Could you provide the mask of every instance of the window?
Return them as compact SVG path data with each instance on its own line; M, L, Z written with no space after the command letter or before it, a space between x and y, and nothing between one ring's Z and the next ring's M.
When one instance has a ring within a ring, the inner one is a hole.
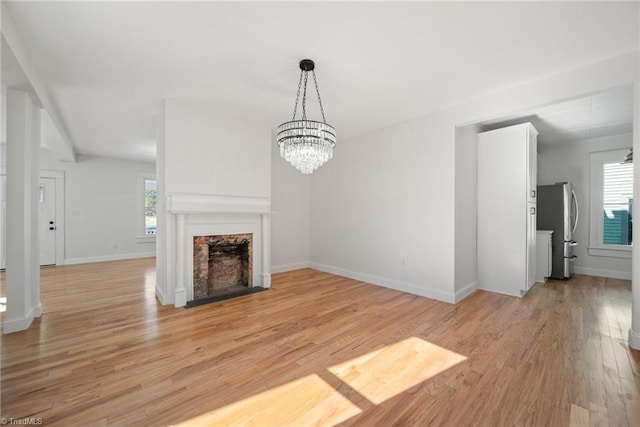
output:
M145 235L156 235L156 230L157 218L156 211L157 189L157 185L155 180L145 179L144 184L145 191L144 198L145 233Z
M632 212L633 190L633 164L605 163L603 167L603 245L631 245L632 241Z
M142 172L138 174L138 195L137 204L138 208L137 233L137 243L146 243L155 242L157 226L157 183L154 174Z
M633 163L624 164L620 163L626 155L627 149L591 153L591 196L589 250L589 255L627 258L631 258L633 212Z

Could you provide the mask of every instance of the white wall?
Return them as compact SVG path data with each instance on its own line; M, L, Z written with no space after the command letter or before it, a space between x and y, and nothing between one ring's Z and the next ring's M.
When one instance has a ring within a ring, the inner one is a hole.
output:
M477 140L478 126L474 125L456 127L455 142L455 167L456 171L455 182L455 298L458 302L477 288L478 273L477 267Z
M181 100L167 100L165 115L165 160L166 194L183 193L209 195L221 195L270 197L271 186L270 163L271 147L271 129L267 126L261 126L244 117L234 117L225 112L224 108L210 102Z
M586 141L569 143L557 145L539 145L538 185L548 185L557 182L569 181L573 184L579 203L580 218L576 231L575 239L579 244L576 250L577 258L574 265L576 273L607 277L631 279L631 259L594 256L588 254L590 220L590 153L600 151L630 148L633 143L632 134L609 137L592 139Z
M475 162L475 157L455 159L465 151L456 149L456 126L471 124L598 91L635 82L637 72L637 51L608 60L472 99L464 104L352 139L339 141L334 158L311 177L311 261L316 268L451 302L456 301L456 267L476 263L474 251L455 247L475 242L475 227L456 228L456 217L461 220L475 213L468 211L472 204L456 197L456 183L470 182L470 175L466 165ZM476 190L465 186L457 189L473 199ZM473 278L472 273L460 285Z
M274 140L271 145L272 149L271 158L272 163L271 174L272 181L271 200L272 211L271 220L271 271L274 273L309 267L309 230L310 208L310 179L309 175L302 174L282 158L280 156L278 147Z
M69 264L155 256L155 243L151 242L140 243L136 238L142 234L137 230L139 210L138 177L139 172L155 173L155 164L79 155L76 163L57 161L49 150L41 149L41 169L64 172L65 180L64 194L65 216L64 220L65 232L65 263Z
M453 164L453 138L454 128L442 129L429 116L386 128L377 132L339 142L333 159L312 175L311 192L311 258L315 268L430 297L447 300L451 290L444 287L453 283ZM446 137L440 133L451 133L451 144L445 143ZM438 137L424 138L430 134Z
M7 225L6 246L9 250L6 255L6 290L7 306L2 327L5 334L27 329L35 317L42 315L42 306L40 302L40 279L38 241L38 192L39 182L38 175L40 159L39 145L40 125L40 110L32 94L26 91L11 89L7 90L7 140L6 221Z
M78 155L76 163L51 161L51 157L42 159L42 168L65 171L65 263L77 263L151 256L155 256L155 242L138 242L137 237L143 234L138 230L140 210L138 205L142 200L139 194L138 178L140 172L155 173L155 164Z
M184 305L189 294L189 266L188 231L195 225L193 221L208 222L209 231L218 226L223 221L239 221L234 215L238 214L237 207L242 204L241 212L252 214L253 227L258 230L254 244L260 248L261 262L256 264L258 257L254 257L254 273L259 276L264 287L270 286L269 206L271 195L271 164L272 124L263 123L260 118L239 117L231 114L223 107L213 102L178 99L164 100L160 108L157 136L157 176L160 201L158 215L157 279L156 294L163 304ZM179 199L195 201L199 205L198 214L178 202L172 202ZM219 208L221 201L233 200L232 207ZM214 204L216 208L207 212L202 210L211 209Z

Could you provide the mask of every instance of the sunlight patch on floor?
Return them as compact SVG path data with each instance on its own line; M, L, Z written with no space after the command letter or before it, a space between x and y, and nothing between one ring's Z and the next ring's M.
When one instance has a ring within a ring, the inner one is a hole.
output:
M329 368L330 372L346 383L374 404L379 404L408 389L464 361L466 357L416 337L411 337L404 340L340 364Z
M278 426L335 425L358 414L362 411L317 375L313 374L209 412L176 425L185 426Z

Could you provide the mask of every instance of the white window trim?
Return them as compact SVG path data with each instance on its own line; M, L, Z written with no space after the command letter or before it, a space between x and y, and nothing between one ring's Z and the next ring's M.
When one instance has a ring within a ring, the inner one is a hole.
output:
M628 246L624 245L606 245L602 244L603 238L603 165L606 163L613 163L621 161L627 153L629 149L614 150L590 153L590 198L590 228L588 254L592 256L610 257L619 258L631 258L632 254L632 245Z
M145 180L156 180L155 174L150 172L139 172L138 175L137 192L138 196L137 203L138 207L137 212L137 232L136 243L152 243L156 241L156 235L145 235L145 215L144 206L145 202L144 198L145 190Z

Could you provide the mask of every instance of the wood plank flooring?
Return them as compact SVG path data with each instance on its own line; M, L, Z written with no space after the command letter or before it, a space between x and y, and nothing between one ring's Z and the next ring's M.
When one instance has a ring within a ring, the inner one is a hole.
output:
M330 425L563 426L640 426L640 352L630 350L625 342L630 321L630 282L583 276L536 286L522 299L479 291L455 306L308 269L274 275L272 290L190 309L160 306L154 298L155 268L153 259L42 268L42 300L44 313L28 331L2 336L1 417L41 417L45 425L74 426L101 425L250 425L269 426ZM0 293L5 276L0 275Z

